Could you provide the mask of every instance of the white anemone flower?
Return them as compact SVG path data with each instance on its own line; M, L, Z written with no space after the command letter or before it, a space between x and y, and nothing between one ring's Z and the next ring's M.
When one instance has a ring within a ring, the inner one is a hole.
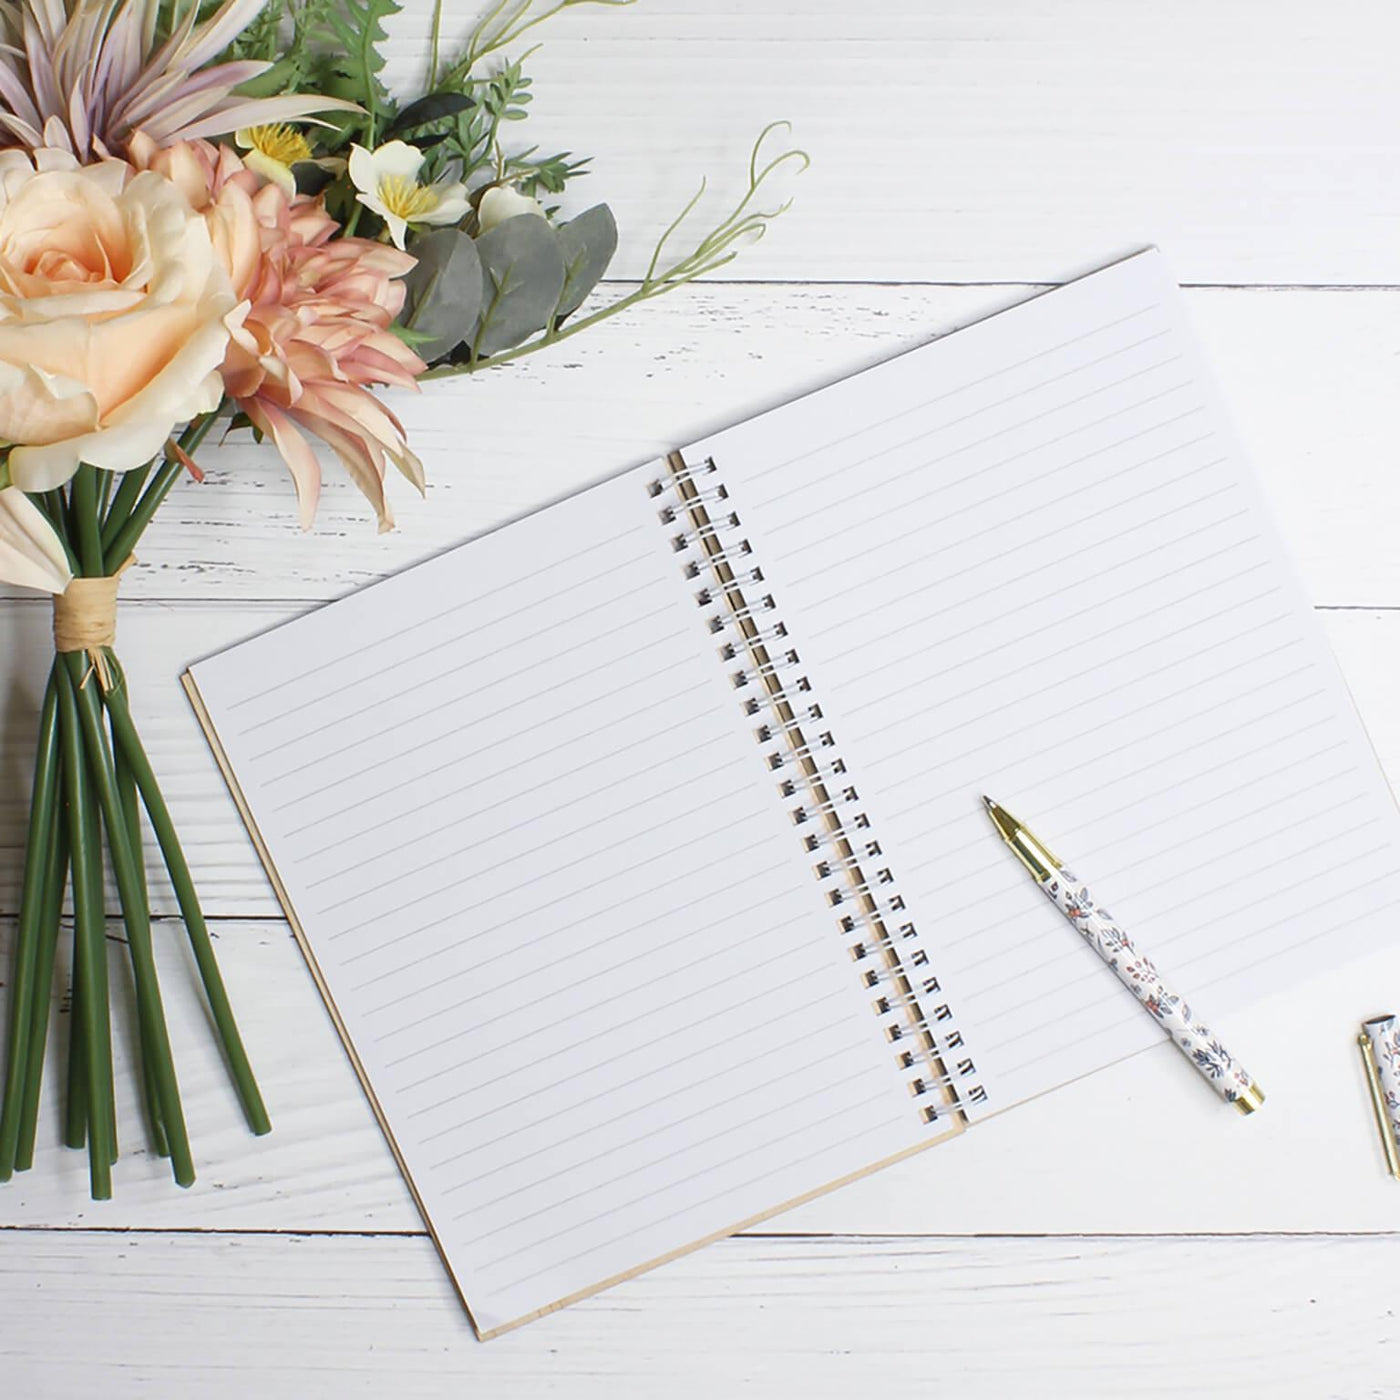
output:
M406 230L410 224L454 224L464 217L470 210L465 186L459 182L420 183L417 177L425 158L422 152L405 142L394 139L371 152L358 144L352 147L348 165L349 175L357 190L357 200L384 220L394 245L403 250Z

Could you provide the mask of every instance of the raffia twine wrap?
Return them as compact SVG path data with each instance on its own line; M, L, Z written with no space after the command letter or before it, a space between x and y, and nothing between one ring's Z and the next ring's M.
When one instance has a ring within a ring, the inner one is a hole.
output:
M60 654L85 652L104 691L111 690L113 676L106 649L115 643L117 603L122 574L132 561L128 560L117 573L109 577L72 579L64 593L55 595L53 602L53 629L55 649Z

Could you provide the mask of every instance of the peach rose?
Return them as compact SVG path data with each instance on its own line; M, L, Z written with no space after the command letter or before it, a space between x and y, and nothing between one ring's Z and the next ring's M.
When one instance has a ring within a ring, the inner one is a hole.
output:
M51 489L67 481L82 461L117 473L143 465L159 451L177 424L217 407L222 397L221 365L236 297L206 225L177 186L156 172L135 172L125 162L108 160L81 167L67 152L0 150L0 445L11 444L9 467L12 483L29 493Z

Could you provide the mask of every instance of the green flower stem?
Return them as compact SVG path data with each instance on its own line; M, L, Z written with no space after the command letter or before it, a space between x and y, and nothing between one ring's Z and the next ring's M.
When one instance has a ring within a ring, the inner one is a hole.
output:
M126 816L118 793L113 760L102 724L102 705L96 683L82 684L87 659L80 653L69 653L62 657L73 694L92 783L103 818L126 929L135 984L143 1050L153 1064L161 1117L169 1147L174 1178L182 1187L194 1183L195 1173L181 1106L153 952L150 923L129 840Z
M72 851L75 916L75 986L74 990L75 1040L75 1058L82 1062L83 1105L88 1137L91 1193L94 1200L111 1199L112 1130L113 1104L110 1022L103 1014L108 1007L106 949L100 850L95 807L89 787L77 698L69 672L61 657L55 671L58 681L58 704L63 746L64 780ZM70 1077L69 1143L73 1144L77 1096Z
M140 537L184 469L178 458L170 454L160 466L153 480L132 508L128 518L111 535L106 550L107 572L114 573L125 564ZM178 440L178 446L187 454L193 454L212 428L218 416L218 409L188 424Z
M106 556L110 571L114 573L128 561L136 543L183 470L180 462L167 460L157 471L154 478L133 509L129 518L114 535Z
M152 469L149 465L125 473L113 496L102 526L101 541L105 553L109 556L117 534L127 522Z
M103 470L100 475L97 508L97 518L99 522L104 519L108 508L113 487L113 481L115 473L109 470Z
M15 1163L17 1172L32 1168L49 1025L52 988L63 901L68 875L68 842L65 823L66 816L60 799L56 807L32 990L29 1049Z
M79 564L68 538L66 513L61 493L56 490L29 497L49 520L64 551L70 570L75 574L79 572Z
M118 749L132 772L170 874L216 1028L249 1126L257 1136L270 1132L271 1125L240 1036L190 873L162 794L131 719L124 675L113 659L117 681L105 700Z
M75 518L79 559L85 576L98 577L104 575L103 552L100 535L100 522L98 510L98 487L96 469L87 464L81 464L73 478L70 490L71 515Z
M37 954L58 799L60 761L58 739L56 684L51 676L42 707L31 802L26 854L10 996L9 1046L0 1125L0 1181L8 1180L13 1173L21 1118L22 1096L26 1078Z
M65 1101L64 1144L73 1149L82 1149L87 1141L88 1081L88 1061L85 1047L83 1010L82 965L79 955L77 926L75 921L73 966L71 976L68 1074Z
M126 827L129 848L132 853L142 902L143 917L149 920L149 902L146 885L140 815L139 799L134 776L111 736L116 786ZM149 1132L154 1150L162 1157L168 1157L170 1153L162 1117L158 1081L155 1071L155 1060L158 1050L143 1021L141 1050L144 1097Z

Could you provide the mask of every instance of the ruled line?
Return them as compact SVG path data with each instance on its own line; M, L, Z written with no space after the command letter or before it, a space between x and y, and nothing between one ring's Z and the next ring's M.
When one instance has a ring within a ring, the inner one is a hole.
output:
M610 1174L606 1184L610 1188L621 1182L656 1169L666 1162L700 1153L706 1148L762 1123L772 1123L772 1106L765 1106L760 1112L736 1123L725 1123L719 1132L707 1137L688 1140L660 1156L631 1161L627 1168ZM562 1195L525 1214L510 1218L464 1241L467 1246L473 1246L532 1221L569 1207L596 1194L596 1187ZM859 1099L852 1101L852 1106L869 1104L870 1073L867 1067L850 1074L825 1081L821 1087L803 1094L791 1095L785 1107L790 1113L836 1089L861 1081L865 1087ZM592 1217L573 1228L581 1228L620 1210L629 1208L660 1193L648 1192L600 1215ZM710 1111L731 1106L747 1097L742 1092L733 1099L712 1107ZM669 1179L664 1190L670 1190L691 1178ZM460 1221L478 1212L468 1211L454 1217ZM807 1121L791 1134L812 1128ZM703 1175L717 1168L707 1166L695 1175ZM758 1145L758 1152L773 1144L766 1142ZM718 1165L724 1166L738 1158L730 1158ZM701 1115L692 1115L691 1122Z
M916 506L943 496L954 486L964 484L1021 458L1042 453L1046 447L1100 424L1104 419L1028 448L915 497L896 500L889 508L860 520L860 529L868 530L890 516L907 518ZM1028 492L1024 482L1017 481L999 491L930 518L917 518L917 523L901 533L882 536L882 552L891 552L894 546L913 540L926 540L930 531L942 529L962 515L984 510L990 505L1009 496L1024 498ZM1195 405L1183 413L1039 473L1035 483L1037 488L1060 474L1203 411ZM1179 452L1214 439L1213 430L1136 461L1092 481L1056 495L1056 504L1068 497L1097 490L1126 472L1142 469ZM806 551L851 538L850 520L823 536L802 541ZM979 536L1045 512L1044 502L1015 515L996 519L988 529L978 532ZM833 564L848 563L860 553L849 555L831 554ZM977 536L961 536L961 544ZM1142 405L1133 405L1119 413L1131 411Z
M612 668L619 662L656 649L658 644L655 640L649 640L630 650L619 654L582 671L574 672L552 685L532 688L530 698L537 699L576 687L580 681ZM286 801L271 810L279 814L339 784L330 784L324 787ZM455 695L452 700L456 703L482 693L494 685L516 677L501 678L473 692ZM284 833L288 837L297 835L313 826L319 825L319 819ZM508 703L499 710L491 712L489 719L516 707L513 703ZM440 703L429 706L429 712L442 707ZM410 722L422 715L407 715ZM537 668L532 666L525 669L520 675Z
M1226 946L1214 950L1214 956L1238 955L1246 945L1291 923L1304 920L1306 916L1336 906L1337 895L1333 894L1301 908L1291 906L1280 918L1245 934L1232 933ZM1077 976L1045 990L1043 998L1032 998L1012 1006L982 1014L981 1023L989 1026L1021 1013L1029 1007L1056 1000L1069 991L1101 980L1104 968L1100 966L1090 968L1085 975ZM1346 894L1354 895L1397 877L1395 869L1387 869L1370 879L1350 886ZM1043 1021L1032 1026L1018 1026L1016 1039L1035 1036L1037 1032L1047 1028L1054 1021ZM1066 1015L1082 1014L1093 1003L1082 1003L1073 1006L1060 1001ZM1198 965L1197 960L1191 960L1172 970L1173 974L1183 972L1189 977L1191 968ZM1355 855L1334 868L1340 869L1356 862L1360 857ZM1178 940L1179 936L1159 940L1160 946L1170 946ZM1278 892L1285 893L1310 882L1303 880ZM1249 964L1249 958L1234 962L1234 971ZM1248 907L1254 907L1272 897L1271 893ZM1372 856L1387 848L1380 846L1366 854ZM1318 879L1333 871L1320 872Z
M450 918L459 919L530 887L533 881L528 880L489 896L480 904L467 909L455 909L435 920L342 960L342 965L348 965L383 951L440 924ZM594 888L653 863L649 858L619 871L611 871L600 880L574 889L529 911L536 914ZM479 879L481 872L474 871L396 905L395 912L437 899L443 894ZM586 855L552 868L552 873L597 861L599 856L613 850L635 845L635 835L630 834ZM330 935L331 942L383 922L384 915L376 915ZM662 852L658 859L677 854L696 838L689 834L686 839ZM736 796L746 789L738 787L722 795L717 801ZM463 941L472 941L499 926L474 935Z
M1262 624L1243 629L1151 670L1137 673L1115 686L1106 688L1074 704L1055 711L1050 718L1058 719L1094 704L1106 694L1118 694L1260 632L1290 620L1287 612L1270 617ZM1052 683L943 729L944 735L974 726L988 714L998 714L1016 708L1026 700L1048 694L1058 687ZM1035 728L1046 721L1044 716L1022 726L1004 730L980 744L963 749L957 754L957 759L965 759L969 754L1005 744L1006 740ZM1076 736L1082 738L1156 706L1162 697L1154 697L1136 709L1118 713ZM1215 674L1224 675L1301 644L1296 636L1267 651ZM946 765L939 763L920 770L906 770L899 779L892 780L890 791L937 772Z
M1321 688L1291 698L1279 707L1251 716L1226 730L1213 730L1201 741L1157 758L1137 769L1119 773L1096 787L1074 787L1075 795L1080 800L1097 795L1208 743L1213 743L1287 713L1302 704L1323 697L1326 692ZM1076 760L1034 781L1021 781L1020 790L1027 794L1049 788L1054 788L1071 775L1083 773L1088 765L1080 760ZM1183 718L1184 723L1206 720L1220 712L1224 704L1234 705L1264 690L1272 689L1273 681L1266 681L1218 701ZM950 827L962 825L967 820L966 813L957 813L911 833L916 839L925 840ZM1102 764L1109 758L1141 748L1141 740L1135 737L1113 748L1095 753L1091 764ZM1316 722L1325 723L1329 715Z
M551 955L551 966L556 967L572 958L589 955L593 950L660 921L657 916L649 913L644 919L612 933L606 938L579 948L571 953ZM366 1008L363 1015L374 1016L421 995L421 989L416 988L393 997L390 1001ZM483 962L434 980L433 989L437 990L450 983L475 974L495 960L489 958ZM706 891L682 904L672 906L663 917L667 918L709 904L713 892ZM730 890L738 889L756 880L771 876L781 869L781 865L767 865L741 878L732 879ZM514 951L518 953L534 947L557 936L560 931L550 931L533 939L513 944ZM787 898L789 893L785 888L777 894L746 907L746 913L763 906L777 898ZM418 1018L414 1025L421 1025L456 1008L449 1008L443 1012L432 1012ZM354 989L365 990L382 982L383 977L376 977Z
M1204 617L1191 620L1125 650L1104 658L1096 664L1110 668L1142 652L1154 649L1176 638L1196 633L1211 624L1276 596L1281 589L1277 585L1231 602ZM1051 652L994 674L984 676L975 683L942 698L938 707L955 704L991 687L1004 687L1007 682L1064 658L1061 652ZM1171 600L1121 623L1076 641L1081 646L1114 637L1126 631L1137 633L1143 623L1169 611L1176 612L1182 602L1205 593L1217 591L1215 586L1209 585L1181 598ZM963 664L953 665L930 674L930 680L962 669L987 658L1003 648L999 645ZM1014 645L1044 633L1042 628L1040 633L1028 633L1008 644ZM1252 568L1241 571L1237 578L1253 572ZM1042 690L1022 694L1039 695Z
M323 914L405 878L435 867L438 863L516 833L535 822L554 816L584 802L596 801L601 794L635 782L711 746L707 739L674 749L648 764L589 787L572 798L551 802L530 818L498 829L480 840L436 854L433 860L411 871L396 870L390 879L354 892L342 900L321 910ZM699 720L714 718L720 706L711 705L695 713L686 714L657 730L652 730L569 769L563 769L530 786L514 788L496 801L480 805L472 804L463 815L434 825L435 836L479 820L486 814L530 796L557 790L560 784L602 764L610 763L662 737L692 728ZM312 889L367 869L423 842L418 834L396 844L377 847L375 852L307 883L305 888ZM481 781L494 781L502 775L499 770L420 805L416 810L424 814L462 797ZM394 820L387 818L357 834L372 835ZM519 768L544 756L531 754L509 768ZM649 793L645 802L672 793L672 784L658 793ZM342 813L336 812L326 819L334 822ZM562 840L588 827L563 834Z
M695 1000L695 996L683 995L669 1002L650 1005L632 1020L632 1024L626 1027L612 1020L602 1028L552 1051L554 1058L571 1057L586 1047L611 1036L616 1036L624 1030L632 1030L637 1023L665 1013ZM476 1091L513 1078L519 1072L518 1067L505 1072L494 1079L477 1085L472 1089L436 1102L422 1111L431 1111L449 1102L456 1102ZM760 962L752 964L755 970L763 970L780 965L787 966L792 963L794 948L786 947ZM685 1029L692 1030L728 1015L735 1007L736 1003L722 1003L717 1005L703 1017L690 1023ZM583 1078L626 1057L626 1050L620 1055L616 1055L576 1072L569 1080ZM508 1050L518 1058L519 1046L508 1044L495 1047L474 1059L471 1063L489 1063L490 1056ZM734 990L737 979L729 976L701 990L707 992L723 988ZM820 1002L815 1001L804 1004L799 1010L808 1009ZM813 968L810 975L819 975L825 968ZM401 1063L414 1057L417 1052L391 1064ZM556 1081L550 1085L555 1088Z
M518 1009L513 1007L483 1021L473 1021L470 1026L389 1062L392 1068L470 1037L499 1022L519 1017ZM673 978L721 958L728 958L745 944L753 942L751 931L738 940L709 950L690 962L647 979L641 985L651 991ZM622 966L634 966L646 956L661 953L692 939L699 930L691 928L672 938L631 956L625 963L611 965L585 978L571 981L565 991L571 994L600 977L615 975ZM549 1016L552 1032L579 1018L636 995L640 987L634 985L607 997L586 1003L568 1014ZM701 987L689 988L684 995L666 1004L649 1004L645 1013L632 1022L669 1010L733 982L732 965L721 980ZM468 1059L446 1065L400 1087L407 1094L436 1079L478 1062L479 1050ZM444 1015L458 1014L467 1005L483 996L499 996L501 987L496 988L417 1020L412 1028L419 1031L426 1022ZM778 931L807 921L804 913L768 926L764 931L765 942ZM745 972L786 961L792 951L786 946L764 963L746 963ZM550 994L538 994L533 1004L542 1011L551 1001ZM792 889L781 890L779 897L791 902ZM652 921L662 927L668 919L663 916ZM576 954L592 953L598 944ZM484 1053L489 1054L508 1046L497 1046ZM571 1051L587 1042L574 1042Z
M1270 954L1271 958L1281 958L1353 926L1361 920L1368 919L1400 906L1400 894L1393 898L1356 913L1324 929L1318 930L1293 943L1272 949ZM1095 1038L1104 1038L1126 1028L1141 1026L1143 1013L1139 1010L1136 1015L1129 1014L1107 1023L1095 1033ZM1236 967L1198 984L1192 991L1193 998L1201 991L1207 992L1239 975L1241 968ZM1003 1072L1009 1075L1025 1069L1030 1061L1008 1064ZM1283 926L1288 920L1283 920L1276 924L1260 931L1261 936ZM1050 1049L1047 1054L1062 1054L1077 1047L1068 1046L1058 1050ZM1384 876L1367 884L1380 883ZM1392 871L1387 878L1394 878L1397 872Z
M943 456L914 464L892 475L870 483L884 487L933 465L1001 438L1180 362L1181 356L1176 354L1089 390L1077 397L1059 402L1046 409L995 430ZM911 437L856 459L861 467L868 468L871 463L942 434L953 428L1025 398L1028 390L990 404L957 418L931 427ZM803 476L800 487L795 486L768 498L765 503L769 505L799 492L807 492L829 480L849 473L850 463L845 463L825 476ZM772 529L775 535L814 516L860 498L862 491L856 490L801 515L786 518ZM1126 351L1116 351L1109 355L1073 369L1032 388L1042 388L1116 358ZM1165 396L1192 387L1188 379L1131 407L1136 408ZM1162 331L1147 339L1159 339L1168 332ZM884 425L872 424L867 432Z
M675 873L667 871L663 878L650 885L630 887L628 895L613 904L529 941L517 944L516 948L531 947L573 931L579 926L596 920L645 899L677 883ZM460 949L468 944L479 941L510 926L514 920L508 917L487 928L459 938L450 949L436 948L408 962L380 973L371 982L377 984ZM748 853L752 846L746 845L722 853L719 858L727 862L738 860ZM523 917L530 918L535 914L563 901L558 900L525 912ZM444 916L418 932L439 925L456 917L455 911ZM452 973L435 979L434 987L456 979L459 973ZM411 1025L381 1034L381 1040L410 1029Z
M348 651L339 651L330 660L280 680L272 685L244 697L226 702L228 711L237 710L359 655L375 647L433 625L460 610L461 604L453 605L396 628L394 632L364 642ZM641 533L641 526L633 526L606 538L593 541L574 553L552 560L524 578L535 577L553 568L574 562L591 554L610 550L620 541ZM504 592L515 592L523 580L513 577L494 588L473 595L473 605Z
M536 608L556 603L596 579L610 576L648 560L649 553L641 553L611 565L593 578L573 582L558 593L535 600L499 617L447 636L435 636L430 646L394 661L394 670L403 669L415 662L440 653ZM636 593L633 587L618 595L597 602L568 618L555 620L533 633L511 639L511 645L518 645L616 604ZM244 737L295 714L324 705L326 696L319 693L307 701L282 708L273 715L244 727L241 732ZM452 611L464 611L468 605L459 603ZM354 649L357 653L368 650L368 643ZM519 588L526 579L518 579L515 586ZM379 673L375 668L370 675Z
M596 1243L574 1255L564 1259L552 1259L539 1269L497 1285L502 1290L517 1287L544 1273L563 1268L595 1251L611 1247L643 1231L666 1223L682 1214L693 1213L724 1197L732 1196L808 1161L811 1154L800 1154L748 1179L739 1185L716 1192L698 1201L694 1201L661 1217L642 1222L600 1244ZM885 1117L876 1122L867 1122L851 1134L824 1144L824 1151L831 1152L862 1139L873 1137L883 1129L897 1126L901 1119ZM512 1253L502 1257L497 1263L513 1257ZM692 1178L686 1178L675 1185L682 1185ZM810 1131L814 1125L808 1124L805 1129Z
M572 750L612 728L631 722L657 708L670 708L686 696L693 694L693 687L687 686L650 701L635 710L619 715L588 731L531 753L490 773L492 781L526 764L554 754ZM538 733L539 725L533 724L502 736L476 749L435 764L432 774L439 776L483 755L524 737ZM374 790L334 811L336 821L353 811L423 782L423 776L414 774L384 788ZM375 830L381 823L377 822L370 826L340 833L331 842L303 853L300 858L308 863L349 841ZM574 706L575 714L593 705L611 700L636 688L630 685L615 688ZM433 801L437 802L453 796L463 796L483 781L478 775ZM651 680L690 662L688 657L650 675ZM459 727L451 733L459 734L480 726L474 721ZM289 837L298 834L309 827L286 833Z
M917 597L1026 551L1028 546L1018 544L924 583L900 591L901 601ZM1230 484L1117 531L1111 536L1114 543L1159 526L1162 521L1230 493L1235 488ZM1247 516L1248 511L1242 509L1205 524L1194 526L1183 535L1158 543L1146 551L1121 562L1121 567L1130 567L1142 558L1171 548L1205 531ZM1012 588L1046 572L1064 568L1063 550L1057 549L1052 558L1010 578L1001 579L982 590L984 594ZM831 602L838 596L848 603L856 593L881 584L888 585L892 574L888 573L853 582L845 589L818 602ZM1085 519L1096 519L1119 508L1116 503L1094 513ZM965 605L965 601L948 605L943 611L951 611ZM1086 579L1076 578L1071 586L1084 586ZM1042 536L1036 543L1045 543L1048 537ZM832 626L837 627L845 624L838 620Z
M1159 309L1161 303L1153 303L998 368L952 389L889 414L872 424L866 423L843 436L823 442L821 447L806 451L752 472L748 479L754 481L806 460L820 452L843 446L862 437L874 426L886 425L917 413L925 412L929 408L1069 347L1097 336Z
M456 735L486 721L480 717L442 730L433 730L411 745L357 768L346 769L333 781L318 788L297 793L299 800L308 799L386 767L394 767L416 754L437 749ZM264 781L263 787L270 788L322 765L346 757L338 748L291 768L281 769ZM582 702L576 708L585 708L605 701L636 687L631 684L609 690ZM690 657L681 657L654 671L646 673L640 680L646 682L692 662ZM418 780L411 776L399 783L370 793L370 801ZM500 737L497 742L504 743L535 731L538 726L531 724ZM451 760L457 763L478 755L477 751ZM600 729L622 721L626 716L607 721Z
M745 1087L733 1098L719 1100L682 1116L657 1123L646 1131L630 1138L612 1142L601 1151L524 1182L497 1196L480 1201L454 1216L457 1221L490 1210L505 1201L577 1172L615 1155L626 1156L639 1145L716 1110L769 1090L791 1080L791 1068L786 1066L767 1079L747 1081ZM680 1095L669 1092L612 1118L602 1120L570 1135L569 1146L575 1146L586 1137L651 1111L662 1105L673 1105ZM509 1159L475 1176L441 1187L444 1196L472 1188L534 1160L532 1155ZM860 1043L848 1041L840 1046L804 1059L805 1067L809 1072L858 1050ZM704 1083L729 1076L733 1070L725 1069L683 1087L684 1102Z
M1188 386L1174 386L1043 440L951 479L942 479L928 489L911 496L896 496L890 505L858 520L862 531L890 517L903 517L925 503L944 499L957 488L1031 456L1041 457L1049 447L1057 446L1116 419L1130 414ZM1202 405L1195 404L1183 411L1037 473L1037 486L1049 479L1205 412ZM969 505L960 506L935 518L938 525L1010 495L1025 494L1025 484L1018 481ZM852 521L847 516L824 536L802 538L804 550L826 545L849 536ZM929 470L971 449L968 444L921 463L900 477L920 472L927 475ZM922 519L914 529L885 538L887 547L900 543L930 528ZM1192 445L1215 436L1211 431L1183 445ZM811 513L815 517L829 514L820 511Z
M613 1085L589 1097L571 1100L568 1112L616 1093L619 1087L628 1087L672 1070L675 1066L709 1054L721 1046L731 1048L749 1037L835 999L849 1000L844 988L797 1006L784 1013L766 1015L760 1023L747 1025L741 1032L695 1048L678 1058L656 1065L618 1086ZM421 1139L425 1144L478 1123L518 1105L512 1101L453 1124ZM410 1118L421 1117L512 1077L512 1073L508 1073L405 1115ZM635 1048L628 1048L609 1060L551 1081L554 1088L573 1082L587 1074L623 1059L635 1058ZM723 1008L720 1015L773 1000L772 988L764 988L746 999ZM679 1027L672 1038L677 1040L704 1022L715 1019L715 1015L707 1015L698 1022ZM812 978L816 973L810 973L787 984L788 989Z
M1066 738L1063 742L1074 743L1100 733L1122 721L1136 718L1156 707L1152 700L1129 710L1121 712L1112 719L1090 727ZM1260 690L1284 683L1315 669L1317 663L1309 662L1279 676L1270 678L1234 697L1222 697L1222 702L1227 703L1255 694ZM1255 662L1302 644L1296 637L1288 643L1216 673L1212 679L1246 669ZM982 745L975 749L966 749L944 763L929 769L929 773L940 771L972 753L982 751L992 745ZM1177 699L1200 688L1197 680L1159 697L1166 700ZM1024 757L997 769L985 770L982 777L1003 773L1027 761ZM937 794L939 799L966 792L966 783L959 783ZM1023 726L1012 738L1029 733L1035 728L1034 724ZM1121 752L1124 746L1120 745L1109 753ZM897 786L900 779L891 779L892 786Z
M1263 864L1250 864L1251 877L1297 863L1299 859L1338 841L1348 839L1366 829L1367 823L1363 821L1320 838L1310 837L1303 850L1289 849L1285 854ZM1235 847L1229 853L1202 861L1196 869L1204 869L1254 848L1311 822L1314 818L1332 814L1354 805L1358 798L1352 794L1326 808ZM1003 945L985 957L960 963L960 971L965 977L1012 953L1034 946L1038 939L1026 939L1017 944ZM1152 892L1177 883L1174 877L1143 886L1128 886L1114 900L1115 904L1131 906ZM1193 902L1198 903L1208 897L1237 887L1239 881L1233 877L1192 895ZM1015 925L1021 919L1019 914L984 926L980 933L989 943L998 931ZM1134 918L1133 925L1136 930L1176 911L1176 905ZM1120 872L1105 872L1111 883Z
M596 648L603 639L632 629L638 624L674 612L673 605L669 602L635 615L611 628L590 635L581 641L553 652L469 692L451 696L455 702L483 692L545 666L557 666L560 657L586 649ZM375 707L383 707L479 665L479 657L471 657L445 669L425 675L417 675L411 685L375 699ZM261 752L251 755L251 762L260 763L273 754L306 741L310 735L324 736L328 730L363 716L363 710L355 709L344 715L320 719L315 728L284 740ZM549 631L577 620L569 617L540 630ZM614 609L618 600L609 600L607 608Z
M1338 751L1345 745L1339 741L1298 758L1291 758L1281 766L1256 775L1225 791L1214 795L1211 800L1213 804L1227 798L1235 796L1251 787L1316 758ZM1191 813L1172 812L1154 821L1137 827L1104 841L1100 846L1099 850L1111 850L1129 841L1177 821ZM1006 869L1005 861L992 856L984 865L965 871L970 875L980 875ZM1300 791L1304 794L1347 775L1350 769L1343 772L1329 774ZM1145 794L1137 801L1126 804L1117 811L1128 810L1153 796L1159 796L1173 789L1169 786L1155 794ZM1197 832L1182 842L1158 852L1159 856L1189 844L1200 837L1201 833ZM1007 893L1014 885L1009 871L1006 882L991 893L996 894ZM1211 831L1227 829L1235 820L1233 816ZM946 946L951 947L971 936L965 934L962 939L951 940ZM968 842L963 849L971 849L978 843ZM950 914L966 911L950 907ZM1299 796L1299 792L1289 796Z

